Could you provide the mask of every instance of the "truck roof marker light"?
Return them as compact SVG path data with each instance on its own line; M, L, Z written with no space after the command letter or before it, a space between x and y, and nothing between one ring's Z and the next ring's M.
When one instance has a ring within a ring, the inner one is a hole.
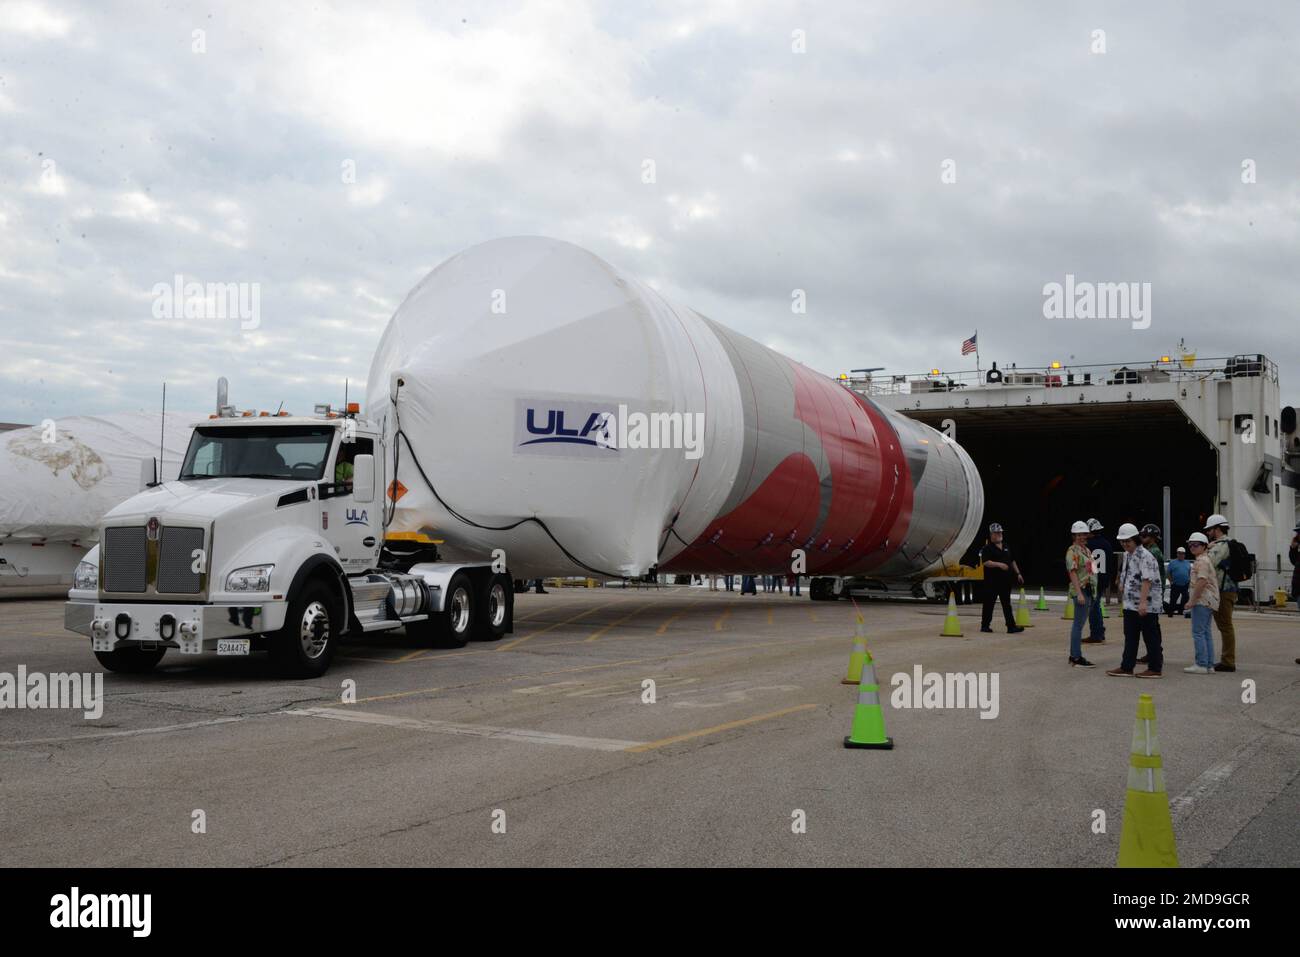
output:
M932 368L930 371L930 375L937 376L941 374L940 370L937 368Z
M1058 361L1052 361L1050 368L1054 370L1058 370L1061 369L1061 363Z
M357 402L351 402L347 404L346 412L354 415L360 413L360 404Z
M261 411L258 417L269 417L270 413L266 411Z
M1171 357L1167 355L1162 355L1160 358L1160 363L1171 363Z
M287 417L291 415L291 413L284 410L282 410L276 413L276 417Z
M219 418L218 414L214 413L208 415L209 420L210 419L215 419Z
M241 417L253 417L254 413L253 410L247 410L243 412Z

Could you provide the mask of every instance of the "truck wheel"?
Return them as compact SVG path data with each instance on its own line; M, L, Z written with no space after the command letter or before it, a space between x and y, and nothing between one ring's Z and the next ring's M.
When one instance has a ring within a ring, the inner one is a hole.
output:
M327 671L334 655L340 633L341 611L337 594L323 581L308 581L290 603L283 628L271 636L270 647L271 658L282 672L291 677L302 678L318 677Z
M442 612L432 612L428 620L420 622L413 622L406 625L407 634L419 644L434 647L460 648L467 644L474 631L475 591L470 577L465 572L456 572L447 585Z
M94 653L100 664L106 669L114 673L133 674L143 674L151 672L163 657L167 649L162 648L151 651L146 651L135 648L126 648L109 652L95 651Z
M512 619L513 592L511 579L505 574L493 574L487 579L476 610L478 619L474 629L474 639L484 641L497 641L507 633Z

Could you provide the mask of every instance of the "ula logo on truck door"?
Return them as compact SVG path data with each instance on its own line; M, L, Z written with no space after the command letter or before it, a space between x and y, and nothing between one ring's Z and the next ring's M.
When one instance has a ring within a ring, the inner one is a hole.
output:
M351 525L357 524L368 525L368 518L366 510L362 509L346 509L346 524Z

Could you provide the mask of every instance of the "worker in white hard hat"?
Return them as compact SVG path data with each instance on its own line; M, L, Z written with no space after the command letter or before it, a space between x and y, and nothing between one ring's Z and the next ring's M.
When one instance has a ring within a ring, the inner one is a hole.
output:
M1084 622L1088 618L1096 596L1096 574L1093 556L1087 545L1090 530L1087 523L1077 521L1071 526L1072 542L1065 556L1065 565L1070 582L1067 600L1076 603L1071 627L1069 659L1070 665L1090 668L1095 666L1083 656L1081 647Z
M1131 523L1124 523L1118 530L1117 537L1126 554L1120 571L1119 584L1122 599L1125 641L1121 665L1106 672L1110 676L1134 676L1140 637L1145 643L1148 661L1147 668L1135 676L1143 678L1162 678L1163 658L1160 617L1163 604L1163 585L1155 558L1138 540L1139 530Z
M1208 537L1199 531L1189 536L1188 546L1191 550L1194 560L1191 572L1192 591L1189 603L1192 625L1195 659L1195 663L1183 669L1188 674L1213 674L1214 656L1211 622L1214 611L1218 608L1221 598L1218 583L1218 576L1208 555L1209 543Z
M1221 645L1221 659L1213 668L1219 672L1235 672L1235 627L1233 621L1233 613L1238 597L1238 585L1231 572L1231 550L1230 527L1226 516L1215 513L1207 519L1204 531L1210 542L1208 554L1211 565L1216 571L1220 593L1220 603L1213 616L1220 633Z
M989 527L989 541L980 552L984 575L981 632L990 633L993 608L996 601L1001 599L1008 635L1025 631L1023 627L1016 625L1011 603L1012 576L1022 585L1024 581L1010 547L1005 544L1003 527L995 521Z
M1167 616L1184 615L1184 609L1188 600L1192 562L1185 547L1179 546L1176 550L1175 557L1168 562L1167 569L1170 587L1170 593L1167 605Z
M1114 546L1104 533L1104 525L1095 517L1089 519L1087 523L1090 534L1087 545L1093 557L1097 577L1096 598L1091 607L1089 617L1089 636L1083 642L1087 644L1100 644L1106 640L1106 629L1105 620L1102 616L1102 605L1105 600L1112 578L1110 564L1113 560Z

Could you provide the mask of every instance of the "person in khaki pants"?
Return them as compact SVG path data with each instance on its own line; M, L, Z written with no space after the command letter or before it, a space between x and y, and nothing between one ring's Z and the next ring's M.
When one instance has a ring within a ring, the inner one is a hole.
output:
M1211 542L1208 553L1211 565L1216 570L1220 592L1219 607L1214 611L1213 618L1220 632L1222 649L1220 661L1213 666L1216 672L1235 672L1235 630L1233 622L1233 612L1238 596L1238 587L1226 568L1229 555L1229 525L1224 515L1214 514L1207 521L1205 531Z

